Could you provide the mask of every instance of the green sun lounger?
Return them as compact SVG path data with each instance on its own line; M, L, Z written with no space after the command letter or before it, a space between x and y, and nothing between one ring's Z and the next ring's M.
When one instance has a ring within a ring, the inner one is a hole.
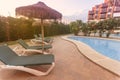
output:
M54 40L48 37L44 37L44 41L48 43L50 43ZM38 35L41 37L39 37L35 34L34 36L36 40L42 40L41 34Z
M34 35L35 39L38 40L43 40L35 34Z
M26 49L34 49L38 50L42 49L42 46L29 46L24 40L20 39L16 41L18 42L18 43ZM46 50L52 48L52 46L50 45L44 45L44 50Z
M44 37L44 41L49 42L53 42L53 39L50 37ZM42 36L43 35L39 34L39 37L42 38Z
M19 56L11 49L7 46L0 46L0 60L5 64L1 64L0 67L2 69L12 69L21 70L32 74L38 76L42 75L46 75L53 69L54 65L54 55L50 54L42 54L38 55L24 56ZM27 67L30 66L37 66L40 65L53 65L45 72L43 72L35 69L29 68Z

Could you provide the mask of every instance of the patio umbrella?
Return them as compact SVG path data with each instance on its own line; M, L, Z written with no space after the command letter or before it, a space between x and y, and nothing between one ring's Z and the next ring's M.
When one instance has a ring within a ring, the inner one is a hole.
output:
M41 20L41 28L42 32L41 30L42 36L42 42L44 39L44 29L43 24L44 20L52 19L56 20L57 19L61 19L62 18L62 14L55 10L49 7L45 4L42 2L38 2L38 3L26 6L23 6L16 8L16 16L22 16L20 15L25 16L29 18L36 18ZM44 48L44 43L43 46Z

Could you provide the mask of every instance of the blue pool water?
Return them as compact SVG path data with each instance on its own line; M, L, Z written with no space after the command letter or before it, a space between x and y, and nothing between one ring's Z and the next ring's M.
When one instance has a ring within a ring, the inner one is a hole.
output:
M120 61L120 41L107 40L103 39L90 38L76 37L70 37L68 38L73 39L79 41L80 41L88 45L95 50L100 53L106 56L116 60Z

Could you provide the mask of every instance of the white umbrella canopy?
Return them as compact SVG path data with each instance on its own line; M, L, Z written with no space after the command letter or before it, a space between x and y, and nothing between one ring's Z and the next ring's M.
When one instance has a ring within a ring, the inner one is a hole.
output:
M56 20L57 19L61 19L62 18L62 14L55 10L49 7L45 4L42 2L38 2L38 3L30 5L18 7L16 9L16 16L24 16L30 18L36 18L41 20L41 27L42 39L43 42L44 38L44 30L43 23L45 19L49 20L47 19L52 19ZM43 46L44 48L44 43Z

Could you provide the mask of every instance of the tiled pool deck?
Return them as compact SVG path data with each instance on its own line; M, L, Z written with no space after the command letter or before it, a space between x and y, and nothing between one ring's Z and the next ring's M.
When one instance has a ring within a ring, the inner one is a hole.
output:
M96 64L84 56L83 55L78 49L75 44L74 44L70 42L60 38L61 37L56 37L54 40L53 45L52 43L53 47L52 51L55 56L55 67L49 75L45 76L41 76L37 77L33 75L29 74L25 72L14 70L1 70L0 73L0 80L120 80L120 77L117 75L113 73L112 73ZM96 56L96 57L91 55L92 58L93 56L93 59L97 59L95 58L98 57L100 61L101 60L103 59L99 58L99 56ZM80 48L85 48L82 46L80 46ZM93 54L88 51L86 52L88 53ZM113 66L116 67L116 65Z

